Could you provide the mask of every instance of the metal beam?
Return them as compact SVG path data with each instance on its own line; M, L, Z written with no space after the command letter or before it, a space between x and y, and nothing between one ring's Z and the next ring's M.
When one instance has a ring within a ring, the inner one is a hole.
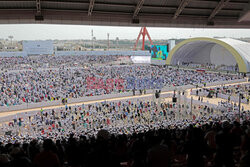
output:
M220 10L228 4L230 0L221 0L216 7L212 12L209 17L208 20L211 21L219 11L222 11Z
M112 13L99 13L95 11L95 15L92 15L91 19L83 15L85 14L87 15L88 10L75 12L77 11L69 12L63 11L47 10L42 7L42 12L50 19L44 19L43 23L50 24L62 24L85 25L93 25L126 26L134 26L131 22L131 13L126 14ZM190 16L181 15L181 17L178 17L178 20L172 20L173 14L169 15L161 14L163 15L145 15L141 16L141 22L135 26L159 27L170 27L199 28L207 28L207 27L211 28L211 26L208 26L207 23L208 16L200 18L199 16L192 17ZM34 7L33 10L23 11L16 10L8 11L5 10L3 11L0 10L0 24L13 24L34 23L38 23L34 19L34 13L37 11ZM216 23L212 28L250 28L250 22L238 22L238 17L234 18L228 17L220 17L213 18Z
M51 3L54 7L57 4L62 4L69 5L69 10L71 4L76 5L87 5L91 4L89 2L75 1L68 1L62 0L58 1L54 0L42 0L42 3L47 4L46 6L50 5ZM133 4L127 4L113 3L99 2L95 2L94 5L95 6L112 7L135 8L134 7L136 6ZM148 9L152 9L159 10L157 9L168 10L177 10L179 6L171 5L151 5L143 4L143 8ZM215 8L207 7L185 7L185 10L200 10L213 11L214 9ZM218 3L216 1L198 0L192 0L192 2L202 3L207 2L212 3L210 4L214 5ZM231 0L228 4L229 5L246 5L249 3L241 2L237 2L237 3ZM30 1L26 0L17 0L13 1L0 1L1 3L5 2L9 3L11 2L15 3L20 2L26 3L24 2L31 2L31 0ZM239 9L231 9L225 8L227 9L222 9L222 11L226 11L239 12L243 10ZM14 8L1 8L3 9L10 10L15 9L20 10L20 8L16 8L12 7ZM24 9L25 9L25 7L21 7Z
M43 8L44 13L46 11L58 13L61 13L58 15L62 15L65 14L61 12L67 12L67 14L72 14L76 13L80 14L87 14L88 12L88 10L83 10L77 9L79 10L65 9L47 8ZM173 15L172 14L154 13L142 13L144 14L140 17L150 17L150 19L162 17L163 18L165 17L172 18ZM189 20L189 22L193 20L192 19L196 18L205 19L207 20L208 16L209 15L189 14L182 14L180 18L190 19ZM113 12L107 11L95 10L96 15L97 14L101 14L118 15L131 16L131 13L127 12ZM6 9L0 8L0 12L5 12L22 11L26 11L24 12L31 11L33 12L36 11L32 8L14 9ZM216 18L220 19L238 19L238 16L230 15L221 15Z
M177 18L188 4L190 1L191 0L182 0L177 10L174 15L173 19L177 19Z
M218 2L218 1L204 0L193 0L195 4L196 2L197 4L199 3L208 4L206 3L211 4L217 4ZM232 5L245 5L249 3L245 1L238 1L232 0L227 4Z
M146 0L139 0L135 9L134 13L133 14L133 18L137 17L145 1Z
M69 0L71 1L65 0L59 0L61 1L55 0L42 0L42 2L51 3L80 3L85 4L85 3L89 4L89 2L77 0ZM219 3L217 2L219 1L211 0L192 0L193 2L198 4L200 3L207 4L207 3L211 4L211 5ZM0 2L3 3L7 2L8 3L13 3L11 2L15 3L30 2L35 2L32 0L10 0L12 1L8 0L1 0ZM227 4L232 5L246 5L250 2L245 1L241 1L237 0L238 1L232 0ZM119 4L123 5L127 5L134 6L134 4L128 3L116 3L98 2L100 4L106 4L121 5ZM162 6L168 6L170 5L159 5ZM164 3L166 4L168 2Z
M60 1L56 0L43 0L43 2L50 3L56 3L77 4L89 4L89 2L85 2L77 0L73 1L61 0ZM132 7L130 6L134 7L134 4L128 3L115 3L99 2L95 2L95 4L103 5L118 6L122 6L127 7L125 6ZM204 0L193 0L191 1L198 4L201 3L205 4L209 3L211 5L215 5L219 2L218 1ZM231 0L228 4L233 6L238 5L245 5L249 3L244 1L240 2L241 1L235 1ZM167 5L169 4L165 5L145 5L142 7L146 6L159 7L171 7L171 5ZM12 2L29 2L31 1L23 0L14 0L16 1L11 1ZM1 1L0 2L10 2L10 1Z
M95 0L90 0L88 12L88 16L91 16L92 14L92 13L94 6Z
M36 13L37 15L41 15L41 4L40 0L36 0Z
M86 14L88 13L88 10L83 10L77 9L79 10L71 9L66 9L48 8L43 8L43 11L58 12L59 12L62 14L59 15L64 15L60 12L79 13ZM162 17L170 17L174 16L172 14L156 13L145 13L147 12L143 13L142 17L157 17L155 18ZM190 21L192 21L193 18L202 18L200 19L206 18L206 21L209 16L208 15L194 14L182 14L181 16L182 18L191 19ZM102 14L119 15L119 14L126 15L130 15L131 17L131 13L127 12L113 12L109 11L95 10L95 13L100 13L98 14L104 13ZM13 9L7 8L9 9L4 8L0 8L0 12L13 11L30 11L34 12L35 11L34 8L25 8L19 9L17 8ZM238 17L239 16L231 15L221 15L216 17L220 19L222 18L233 19L237 19Z
M246 21L250 21L250 2L246 5L245 6L241 13L239 17L238 22Z

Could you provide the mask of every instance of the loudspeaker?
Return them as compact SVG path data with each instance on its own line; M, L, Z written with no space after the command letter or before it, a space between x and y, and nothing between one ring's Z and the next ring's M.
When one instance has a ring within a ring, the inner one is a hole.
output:
M36 21L43 21L44 19L45 18L41 15L36 15L35 18Z
M156 92L155 95L156 98L160 98L158 97L160 96L158 92Z
M177 98L175 97L173 97L172 100L172 102L176 103L177 102Z
M170 46L168 42L167 44L167 51L169 54L169 46Z
M214 21L208 21L207 24L209 26L214 26Z
M132 24L139 24L139 19L132 19Z

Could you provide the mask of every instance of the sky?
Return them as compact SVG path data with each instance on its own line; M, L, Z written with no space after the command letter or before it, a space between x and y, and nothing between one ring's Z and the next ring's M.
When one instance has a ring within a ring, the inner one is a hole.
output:
M61 25L39 24L9 24L5 25L3 23L0 27L0 39L6 39L10 35L14 37L13 41L14 40L36 40L57 39L61 40L82 39L91 39L91 31L93 28L94 36L98 40L103 39L107 39L107 33L111 34L110 35L110 39L116 39L117 36L120 39L136 39L140 30L140 27L125 27L103 26L95 26L73 25ZM149 33L152 39L165 39L177 38L204 37L212 37L216 36L223 37L239 38L244 37L250 37L250 29L205 29L183 28L157 28L147 27Z

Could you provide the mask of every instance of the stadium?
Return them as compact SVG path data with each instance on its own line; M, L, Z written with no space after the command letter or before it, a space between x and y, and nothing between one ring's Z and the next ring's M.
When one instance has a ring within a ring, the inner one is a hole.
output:
M141 0L129 1L107 0L70 0L56 1L50 0L22 1L14 0L12 1L0 1L0 79L0 167L94 167L98 166L117 167L250 167L250 157L250 39L247 31L250 27L250 0L159 0L149 1ZM185 36L187 29L175 29L178 28L194 28L205 36L214 29L227 30L237 33L244 32L243 37L234 38L229 34L222 38L216 37L201 37L193 32ZM170 34L183 36L183 38L165 38L164 34L170 29L155 29L151 27L172 27ZM57 25L54 30L48 28L50 24ZM139 36L130 38L131 34L139 32ZM34 30L34 24L41 26ZM122 31L119 27L123 27L127 31ZM126 39L119 38L125 34ZM91 25L86 28L81 25ZM165 39L158 39L157 35ZM77 34L76 40L73 34Z

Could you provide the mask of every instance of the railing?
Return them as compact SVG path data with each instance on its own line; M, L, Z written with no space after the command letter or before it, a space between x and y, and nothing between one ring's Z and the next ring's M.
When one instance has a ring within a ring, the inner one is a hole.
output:
M230 101L237 102L239 102L239 96L234 96L228 95L222 93L218 93L217 96L219 98L226 99L226 101L229 97L230 96ZM197 96L207 97L209 93L210 92L206 92L202 91L200 92L198 89L198 94ZM196 89L191 91L191 95L196 95ZM248 104L247 99L242 99L241 102L247 104ZM226 83L229 84L238 83L236 82L229 82L231 83ZM223 85L221 84L216 84L219 85ZM243 80L242 80L243 82L245 81Z

